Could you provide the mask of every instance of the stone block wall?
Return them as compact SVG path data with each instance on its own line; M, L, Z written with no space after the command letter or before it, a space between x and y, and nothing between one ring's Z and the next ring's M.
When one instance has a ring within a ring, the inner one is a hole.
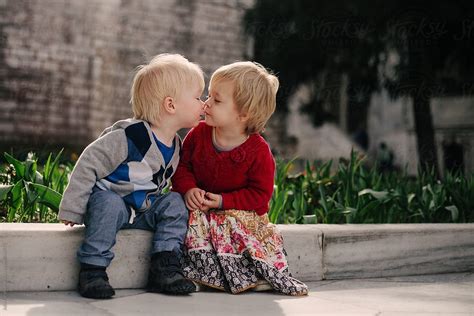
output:
M117 120L131 116L129 101L129 90L136 66L146 62L156 54L166 52L180 53L201 65L208 76L220 65L243 59L250 46L243 34L241 19L245 9L252 5L253 0L203 0L143 0L139 1L103 0L73 1L61 0L0 0L0 144L46 144L82 147L91 141L107 126Z

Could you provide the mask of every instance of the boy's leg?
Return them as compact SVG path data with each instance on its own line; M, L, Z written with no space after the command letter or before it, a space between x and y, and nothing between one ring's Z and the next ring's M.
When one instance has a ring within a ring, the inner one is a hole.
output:
M108 277L105 270L109 265L114 256L111 250L116 241L116 236L117 232L124 224L128 222L129 212L122 198L112 191L103 191L95 188L89 199L87 212L85 216L85 237L83 242L77 253L78 259L81 264L81 270L79 280L79 291L82 296L93 298L108 298L116 294L108 282Z
M108 267L115 254L110 249L115 245L116 239L116 235L122 226L128 222L129 218L129 211L122 198L114 192L110 191L94 190L87 205L88 209L85 218L85 235L84 240L77 253L78 259L80 263L105 267Z
M134 228L150 229L154 230L154 234L152 248L152 255L148 286L148 290L152 292L166 292L174 294L187 294L195 291L195 287L191 281L185 279L182 272L181 262L183 242L187 231L188 217L188 211L180 194L172 192L167 194L159 196L148 211L140 215L135 219Z

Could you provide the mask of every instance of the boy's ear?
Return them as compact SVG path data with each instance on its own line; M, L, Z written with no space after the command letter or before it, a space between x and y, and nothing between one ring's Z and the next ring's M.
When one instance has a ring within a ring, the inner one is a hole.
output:
M163 102L163 107L166 112L170 113L174 113L176 109L175 107L174 100L172 97L166 97Z

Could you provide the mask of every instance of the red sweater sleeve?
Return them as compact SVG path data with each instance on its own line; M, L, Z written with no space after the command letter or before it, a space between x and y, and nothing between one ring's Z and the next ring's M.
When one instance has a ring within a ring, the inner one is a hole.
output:
M194 151L196 132L194 127L186 136L183 142L183 147L181 153L180 161L177 169L175 173L172 178L172 190L177 192L183 195L189 190L195 187L197 187L196 180L193 174L193 168L191 162L193 150Z
M231 192L222 194L223 202L223 209L255 210L257 214L261 215L267 212L269 208L269 203L273 193L274 186L275 162L269 147L265 145L255 152L255 159L249 169L247 174L248 176L248 185L244 188Z

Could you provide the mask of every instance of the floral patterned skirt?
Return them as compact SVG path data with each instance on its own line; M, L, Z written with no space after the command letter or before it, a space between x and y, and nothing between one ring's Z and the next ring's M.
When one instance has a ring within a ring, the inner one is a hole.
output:
M308 289L305 284L291 277L288 272L288 266L283 247L283 240L281 235L274 224L269 223L267 215L259 216L254 212L248 211L231 210L210 212L206 214L198 210L190 211L189 226L185 242L187 249L184 260L184 273L187 278L201 284L235 294L256 287L258 279L267 281L275 291L289 295L307 295Z

